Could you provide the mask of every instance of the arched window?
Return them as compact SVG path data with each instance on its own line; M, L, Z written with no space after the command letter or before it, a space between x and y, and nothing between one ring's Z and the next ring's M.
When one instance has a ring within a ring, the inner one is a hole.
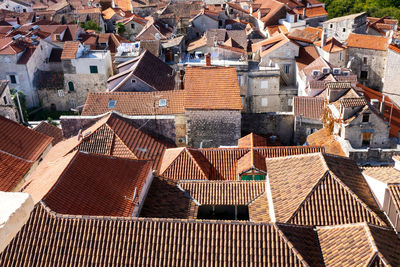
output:
M72 81L68 82L69 91L72 92L75 90L74 87L74 85Z

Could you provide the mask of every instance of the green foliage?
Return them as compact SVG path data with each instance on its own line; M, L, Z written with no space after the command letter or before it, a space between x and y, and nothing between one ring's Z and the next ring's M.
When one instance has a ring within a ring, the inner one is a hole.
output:
M117 23L115 27L118 34L121 35L126 31L125 26L121 23Z
M84 22L86 23L81 22L80 27L84 29L85 31L88 30L96 30L94 31L99 32L103 29L94 21L90 20L88 21Z
M17 96L18 93L18 96L20 104L22 110L22 114L25 122L26 121L28 120L28 112L26 106L26 97L24 93L15 89L10 89L11 95L18 110L20 113Z
M326 9L328 12L330 18L338 17L361 12L367 12L368 16L379 17L388 16L394 19L400 20L400 0L322 0L326 5Z
M58 123L54 121L51 117L48 117L47 120L48 123L54 125L54 126L58 126Z

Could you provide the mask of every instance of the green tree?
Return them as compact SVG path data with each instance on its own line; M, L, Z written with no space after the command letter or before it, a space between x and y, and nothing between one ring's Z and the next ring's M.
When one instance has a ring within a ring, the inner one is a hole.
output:
M48 117L47 120L48 123L54 125L54 126L58 126L58 123L54 121L51 117Z
M126 31L126 30L125 26L121 23L119 23L121 22L117 23L115 27L118 34L121 35Z
M94 31L99 32L103 29L94 21L91 20L87 21L85 23L81 22L80 26L86 31L87 30L96 30Z

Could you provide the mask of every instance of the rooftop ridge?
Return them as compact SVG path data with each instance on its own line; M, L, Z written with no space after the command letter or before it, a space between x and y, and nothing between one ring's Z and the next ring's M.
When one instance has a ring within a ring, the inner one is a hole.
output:
M20 160L22 160L29 163L33 163L33 161L22 158L15 155L7 152L3 150L0 149L0 153L3 153L10 156Z

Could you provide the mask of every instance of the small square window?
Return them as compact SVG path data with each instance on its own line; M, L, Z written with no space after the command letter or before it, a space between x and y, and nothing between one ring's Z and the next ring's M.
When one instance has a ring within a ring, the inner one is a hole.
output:
M96 66L90 66L90 73L95 73L93 74L98 73L98 67Z
M261 88L263 89L267 89L268 87L268 80L264 80L262 81L261 82Z
M160 99L159 102L159 107L163 107L167 106L167 99Z
M369 119L370 115L368 114L363 114L362 121L364 123L369 122Z
M346 32L346 28L343 28L342 31L345 32Z
M58 96L60 97L64 97L64 90L58 90Z
M268 106L268 98L262 98L261 101L261 105L264 107Z
M365 80L368 79L368 71L361 71L360 75L360 79L361 79Z
M136 81L137 80L133 79L132 78L131 83L136 83Z
M367 57L363 57L363 64L367 64L368 60Z
M116 100L109 100L108 104L108 108L114 108L116 104Z
M16 78L16 76L14 75L9 75L10 81L12 84L16 84L17 83Z
M131 29L135 29L135 24L133 23L131 23Z

